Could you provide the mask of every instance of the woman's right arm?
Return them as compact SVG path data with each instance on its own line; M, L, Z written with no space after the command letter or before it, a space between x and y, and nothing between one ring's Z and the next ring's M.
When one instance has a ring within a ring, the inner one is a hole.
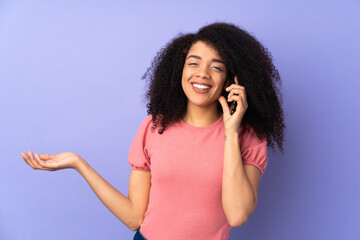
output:
M77 154L68 152L55 155L44 154L40 155L36 154L36 160L31 152L29 152L29 157L24 153L21 154L24 159L29 165L35 169L47 170L52 171L67 168L73 168L81 174L94 192L106 207L121 221L130 229L134 231L138 229L143 220L145 212L147 208L150 188L151 184L150 180L151 176L150 171L139 171L133 170L130 175L129 186L129 197L127 197L120 192L110 184L100 175L82 158Z
M138 229L143 220L147 206L150 187L150 171L132 171L130 175L129 186L129 197L125 196L111 185L90 166L86 161L82 160L77 171L84 177L94 192L107 208L130 229L134 231Z

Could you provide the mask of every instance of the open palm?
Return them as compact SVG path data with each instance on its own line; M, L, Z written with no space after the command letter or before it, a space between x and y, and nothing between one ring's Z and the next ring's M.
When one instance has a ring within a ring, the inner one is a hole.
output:
M33 153L30 151L28 152L29 156L25 153L21 153L21 155L27 164L31 166L34 169L53 171L61 169L70 168L76 168L81 158L80 156L74 153L70 152L65 152L58 154L53 155L47 154L40 154L42 155L35 154L35 158Z

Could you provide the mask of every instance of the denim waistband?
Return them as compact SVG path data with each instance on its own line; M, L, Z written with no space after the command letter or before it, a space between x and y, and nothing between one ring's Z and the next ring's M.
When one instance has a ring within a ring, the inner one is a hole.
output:
M141 234L140 229L140 227L139 230L138 228L134 236L133 240L148 240Z

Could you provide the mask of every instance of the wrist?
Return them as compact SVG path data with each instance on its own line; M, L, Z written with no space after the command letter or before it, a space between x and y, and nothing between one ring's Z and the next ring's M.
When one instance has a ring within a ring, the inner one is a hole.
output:
M233 141L238 141L239 137L239 135L237 131L225 131L224 135L225 139L226 142Z
M86 167L87 163L83 158L79 157L79 158L76 162L75 167L74 165L74 169L80 173L82 172L85 167Z
M224 130L225 135L230 136L234 135L237 136L239 134L238 131L239 130L231 129L225 129L225 132Z

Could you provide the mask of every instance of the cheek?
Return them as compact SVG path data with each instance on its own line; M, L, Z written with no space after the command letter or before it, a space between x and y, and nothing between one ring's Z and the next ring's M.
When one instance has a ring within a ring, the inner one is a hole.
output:
M188 80L193 75L193 71L190 69L184 68L183 71L182 75L184 80Z
M220 96L224 90L224 89L226 86L225 87L226 81L227 80L223 80L219 82L218 89L217 90L217 94Z
M227 86L225 86L226 82L226 78L222 77L221 77L219 81L219 84L218 84L221 89L223 89Z
M183 71L181 80L182 88L183 88L183 90L186 85L186 83L187 83L189 78L187 73L185 72L187 71Z

